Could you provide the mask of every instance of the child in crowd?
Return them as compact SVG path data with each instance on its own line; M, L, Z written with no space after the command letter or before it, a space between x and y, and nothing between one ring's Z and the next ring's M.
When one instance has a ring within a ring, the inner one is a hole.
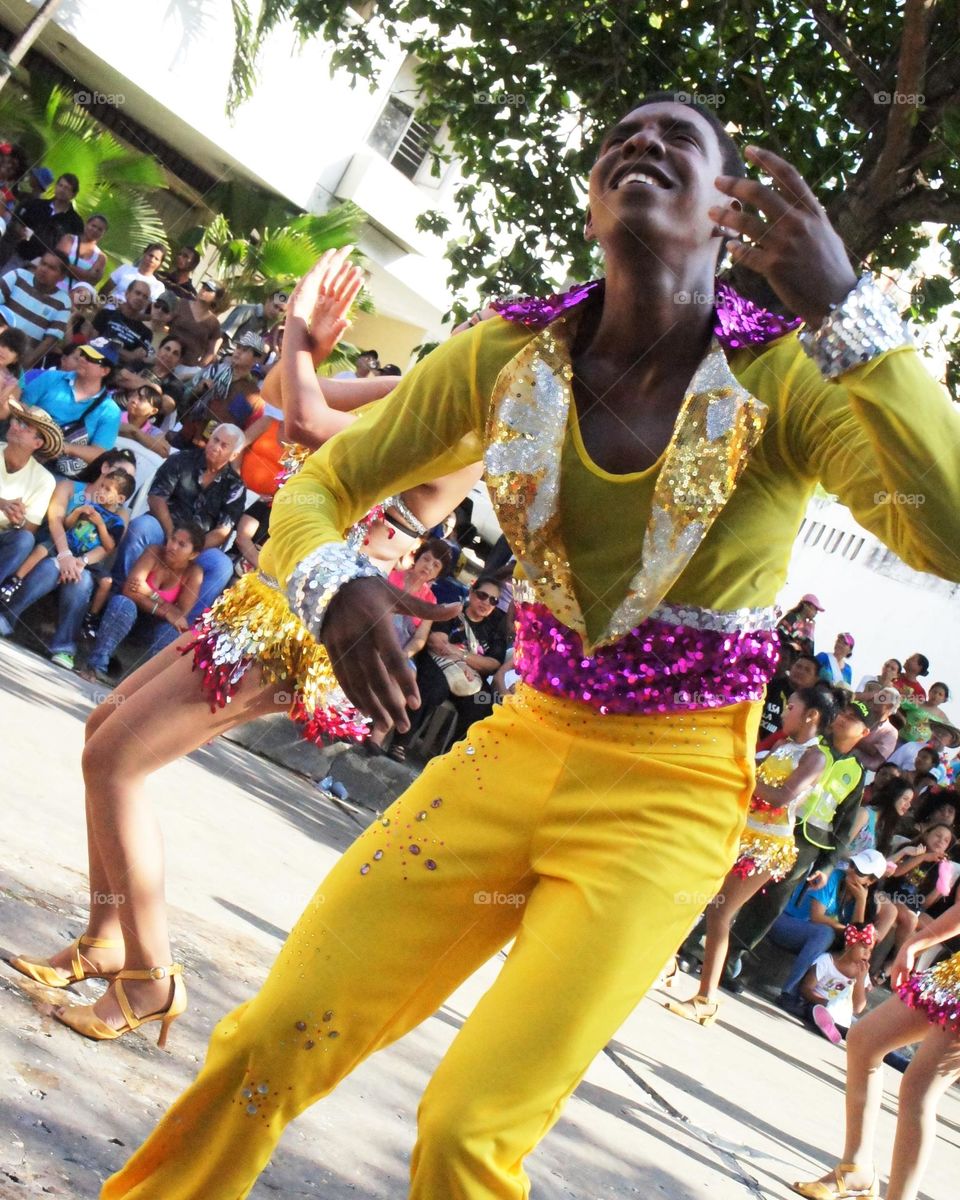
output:
M804 1015L831 1043L839 1044L852 1024L853 1018L863 1012L867 1003L867 991L870 986L869 961L875 938L875 930L872 924L849 924L844 931L843 948L821 954L804 975L799 991L808 1009Z
M126 522L120 511L125 501L134 493L135 481L126 471L116 470L98 478L93 484L85 484L81 481L65 480L58 484L51 502L51 509L59 503L66 506L62 522L69 551L74 557L81 559L85 567L92 567L113 551L126 529ZM54 541L49 537L37 545L0 591L0 597L7 603L15 597L29 573L56 549Z
M19 398L19 365L28 345L26 335L20 330L7 326L0 329L0 406L10 397Z
M915 783L920 777L928 774L933 776L934 780L939 783L945 779L946 773L941 764L939 752L931 746L923 746L917 753L914 767L913 778Z

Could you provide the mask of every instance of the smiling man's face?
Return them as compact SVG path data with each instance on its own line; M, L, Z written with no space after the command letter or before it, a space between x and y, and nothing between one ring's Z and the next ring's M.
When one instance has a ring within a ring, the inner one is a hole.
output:
M633 110L607 132L590 175L588 236L596 236L605 247L620 244L628 254L631 243L651 246L676 244L689 248L709 246L718 253L720 240L713 234L715 224L706 213L712 205L727 203L727 198L715 188L714 179L724 171L722 157L715 131L706 118L691 108L671 101L656 101Z

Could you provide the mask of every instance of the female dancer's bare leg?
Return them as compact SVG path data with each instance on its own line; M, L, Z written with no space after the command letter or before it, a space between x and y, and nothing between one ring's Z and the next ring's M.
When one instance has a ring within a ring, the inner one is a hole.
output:
M706 1000L715 1000L729 947L730 931L734 919L744 904L770 880L771 872L764 871L745 878L733 873L729 873L720 891L707 907L705 915L706 939L698 995Z

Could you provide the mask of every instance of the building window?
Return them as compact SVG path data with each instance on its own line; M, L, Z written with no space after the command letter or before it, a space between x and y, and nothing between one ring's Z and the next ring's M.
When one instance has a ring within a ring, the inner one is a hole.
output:
M379 119L368 139L368 143L411 181L428 155L437 135L437 129L417 120L414 108L395 96L390 96Z

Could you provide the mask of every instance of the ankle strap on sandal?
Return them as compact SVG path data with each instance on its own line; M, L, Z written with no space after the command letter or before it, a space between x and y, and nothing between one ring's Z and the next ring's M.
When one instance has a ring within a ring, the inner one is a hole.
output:
M182 964L175 963L165 967L160 966L142 969L124 969L117 974L116 978L130 980L161 980L182 974L183 969Z

